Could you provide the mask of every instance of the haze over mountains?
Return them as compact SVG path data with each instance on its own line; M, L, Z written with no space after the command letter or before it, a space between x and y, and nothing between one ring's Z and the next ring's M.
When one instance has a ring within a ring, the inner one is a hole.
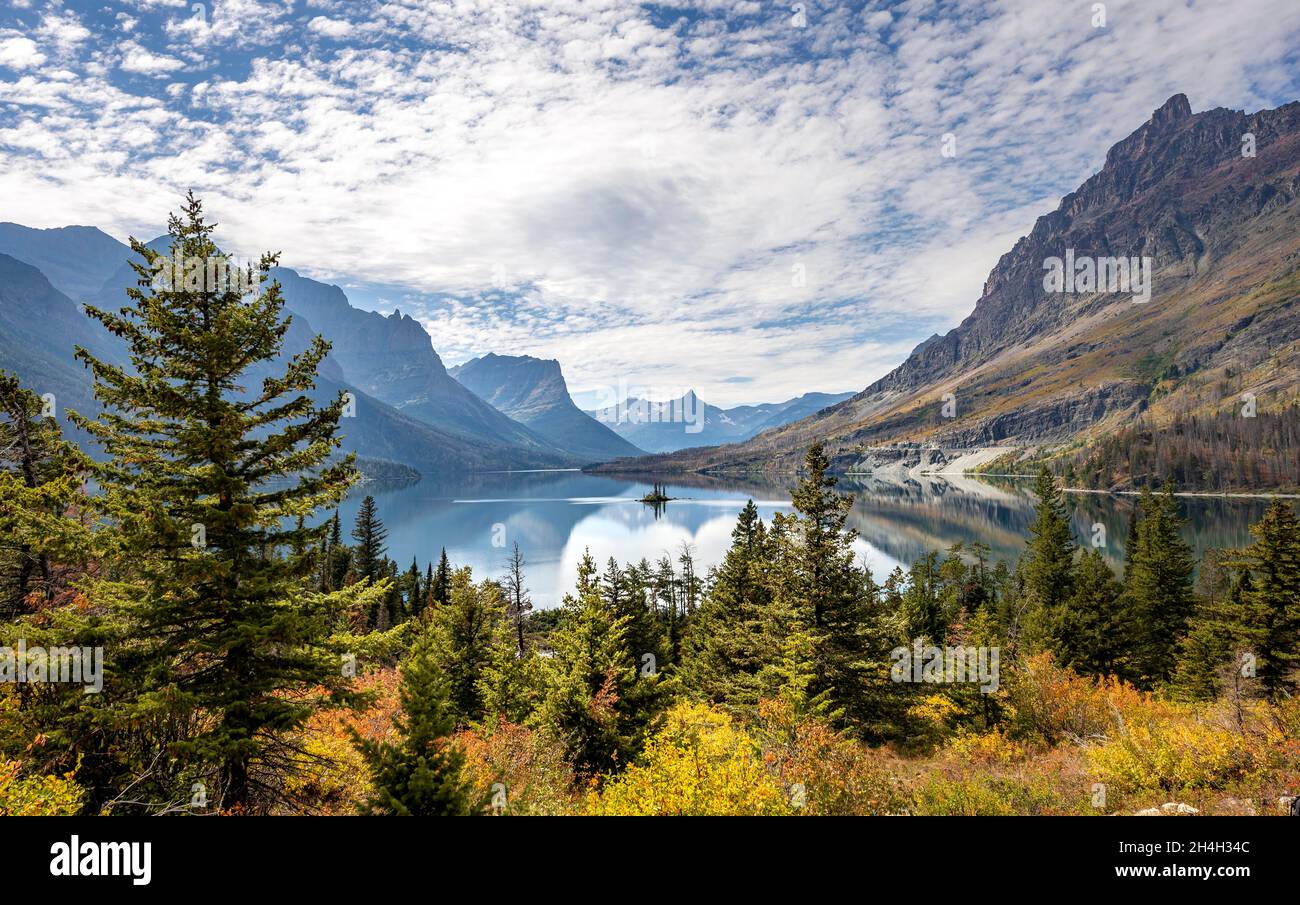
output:
M851 397L853 393L830 393L812 392L778 403L739 406L723 409L705 402L691 389L680 397L668 400L646 400L633 398L587 413L632 443L649 452L671 452L689 448L741 442L761 432L798 420Z
M741 444L655 457L607 466L721 473L794 468L811 440L823 439L840 467L890 455L881 444L914 444L961 448L1059 443L1096 436L1141 417L1159 425L1179 415L1230 411L1253 398L1261 411L1296 400L1300 385L1300 101L1251 114L1219 108L1193 115L1187 97L1173 96L1146 123L1109 150L1103 168L1037 222L994 267L972 312L956 329L921 343L901 365L851 398L808 418L760 434ZM1134 302L1135 291L1048 291L1045 277L1050 259L1149 261L1153 273L1150 300Z
M273 268L293 321L286 337L285 354L297 353L319 332L333 343L313 396L322 403L347 390L356 400L355 414L343 423L344 449L367 458L389 460L421 470L468 471L566 467L641 455L646 451L581 410L572 401L558 363L524 356L485 355L448 372L423 325L398 310L387 316L351 306L343 289L305 277L287 267ZM0 366L13 371L39 393L53 393L59 410L96 411L89 372L73 360L73 348L79 344L105 360L126 365L125 347L82 313L81 301L115 309L125 301L124 288L138 282L129 247L91 226L39 229L0 223ZM817 393L779 405L740 407L731 418L708 406L708 430L698 437L675 425L678 446L658 441L653 450L747 436L762 427L738 428L737 423L769 425L806 414ZM149 244L158 251L168 248L165 236Z
M571 398L558 361L525 356L503 356L490 353L449 370L452 377L502 413L533 430L558 448L587 461L601 461L617 457L642 455L644 451L621 437L577 407Z

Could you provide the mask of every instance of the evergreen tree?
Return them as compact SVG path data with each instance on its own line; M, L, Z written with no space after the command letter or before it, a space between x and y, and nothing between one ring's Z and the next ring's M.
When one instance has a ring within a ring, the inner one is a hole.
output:
M577 593L565 595L560 624L550 640L555 654L548 660L548 689L543 711L546 724L553 728L563 744L568 760L581 775L590 776L613 769L618 764L627 761L640 746L648 723L637 723L624 704L637 677L631 652L626 644L627 618L614 616L601 597L595 564L588 551L579 564Z
M492 658L492 650L505 615L506 606L499 585L491 580L475 584L469 567L461 567L452 573L449 603L435 609L431 617L431 633L438 663L446 677L452 712L461 724L481 720L486 711L480 677Z
M858 727L869 725L880 716L873 683L888 678L888 651L870 577L855 565L852 543L857 534L844 527L853 499L833 491L837 479L827 474L830 463L820 442L813 444L807 453L803 478L791 494L796 515L777 514L773 527L783 550L776 555L774 571L780 608L793 615L793 635L805 636L797 647L811 653L812 661L799 671L811 675L808 698L824 696L830 707Z
M387 532L378 515L376 503L372 496L367 495L363 500L357 514L352 536L356 543L353 554L354 566L358 580L368 580L373 584L385 575L386 548L385 544Z
M445 548L443 546L437 569L429 585L428 606L445 606L450 600L452 577L452 569Z
M1123 674L1127 643L1132 633L1122 600L1122 587L1098 550L1089 550L1080 557L1075 569L1073 594L1064 609L1057 630L1055 650L1061 663L1084 675L1106 676Z
M1132 669L1135 684L1148 689L1169 680L1177 663L1177 647L1197 604L1192 590L1194 566L1190 549L1180 536L1181 521L1171 485L1167 485L1159 495L1144 491L1140 503L1140 514L1137 526L1138 541L1133 549L1126 582L1124 604L1133 619Z
M1296 663L1300 661L1300 522L1289 502L1274 498L1259 522L1251 530L1255 540L1245 551L1239 565L1250 573L1252 583L1225 615L1234 636L1255 655L1257 673L1269 698L1276 700L1294 688Z
M245 811L265 809L277 796L277 782L294 758L294 735L315 711L353 698L338 666L341 653L326 633L348 600L309 590L311 557L292 553L322 539L325 528L285 528L286 523L338 502L355 478L351 460L332 461L344 397L318 409L308 394L329 345L317 336L305 351L287 360L280 357L289 323L278 283L264 284L275 256L262 256L251 295L227 284L211 286L203 275L230 264L213 242L198 200L189 195L182 216L169 218L172 260L202 263L197 277L162 279L164 256L133 239L139 287L127 289L129 304L115 313L88 305L86 312L128 343L132 367L118 367L79 347L75 355L90 368L103 412L96 421L70 412L70 417L99 443L108 458L91 466L101 493L93 498L107 524L99 534L129 574L97 582L90 595L126 624L131 642L114 663L114 673L132 685L120 717L135 729L164 724L175 728L161 757L190 765L204 776L221 807ZM136 796L144 796L156 774L137 776Z
M751 499L742 510L732 531L732 544L714 575L699 612L691 624L686 637L682 673L685 687L695 697L718 704L734 712L754 712L759 700L761 687L759 675L764 665L772 661L774 650L764 631L772 598L772 589L766 572L769 555L768 533Z
M1073 593L1073 562L1075 547L1061 493L1045 465L1037 476L1034 491L1038 498L1035 519L1030 528L1030 536L1018 570L1022 573L1026 599L1024 632L1031 647L1047 646L1057 636L1067 603Z
M472 789L462 777L463 754L448 740L455 728L454 708L450 704L447 684L433 640L426 635L417 642L401 666L399 691L400 713L394 717L395 741L364 740L352 729L353 741L365 761L372 780L373 793L362 809L364 814L406 816L463 816L478 813L481 807Z
M30 594L47 602L53 599L58 588L52 556L63 537L65 552L71 541L67 534L72 527L63 517L77 499L85 470L84 456L63 438L55 418L42 416L44 401L9 374L0 371L0 612L16 615L30 611Z

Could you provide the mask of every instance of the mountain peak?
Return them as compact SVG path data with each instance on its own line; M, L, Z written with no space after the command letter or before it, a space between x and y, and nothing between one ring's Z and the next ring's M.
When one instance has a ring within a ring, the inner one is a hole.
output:
M1192 112L1190 103L1186 95L1182 93L1177 93L1171 97L1153 113L1151 120L1152 124L1170 124L1179 122L1192 117Z

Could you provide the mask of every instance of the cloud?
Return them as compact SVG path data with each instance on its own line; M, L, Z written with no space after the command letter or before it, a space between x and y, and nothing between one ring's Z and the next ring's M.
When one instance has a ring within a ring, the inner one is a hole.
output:
M36 42L12 30L0 31L0 66L18 70L22 70L37 67L45 62L46 56L40 51Z
M136 1L129 37L110 18L78 20L92 36L71 42L0 16L0 60L10 39L24 63L12 79L0 70L0 185L8 217L41 226L85 221L152 236L187 188L198 190L238 255L280 248L284 262L314 276L351 285L353 296L386 311L399 305L424 321L449 364L492 350L558 358L576 389L627 380L694 387L716 405L775 400L811 389L858 390L896 364L913 344L962 320L997 258L1047 210L1100 166L1107 148L1143 122L1171 93L1186 92L1195 106L1270 107L1300 95L1300 6L1288 0L1110 2L1106 29L1092 28L1089 4L809 4L802 28L785 5L725 2L643 6L612 0L315 3L213 2L196 18L188 6ZM947 133L956 136L957 157L940 153Z

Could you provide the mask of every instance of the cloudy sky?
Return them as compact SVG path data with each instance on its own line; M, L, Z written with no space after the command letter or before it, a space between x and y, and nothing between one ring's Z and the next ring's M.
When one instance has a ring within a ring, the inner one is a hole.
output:
M897 364L918 341L956 325L970 310L998 256L1103 162L1105 151L1175 92L1186 93L1196 111L1218 106L1255 110L1300 98L1300 3L1295 0L1115 0L1102 4L1064 0L872 3L716 2L640 4L623 0L390 0L50 2L7 0L0 12L0 218L35 226L94 224L117 237L154 237L186 188L199 193L235 255L281 249L285 265L343 286L357 305L419 317L448 365L491 351L559 358L575 394L620 383L664 389L694 387L713 404L774 401L809 390L858 390Z

